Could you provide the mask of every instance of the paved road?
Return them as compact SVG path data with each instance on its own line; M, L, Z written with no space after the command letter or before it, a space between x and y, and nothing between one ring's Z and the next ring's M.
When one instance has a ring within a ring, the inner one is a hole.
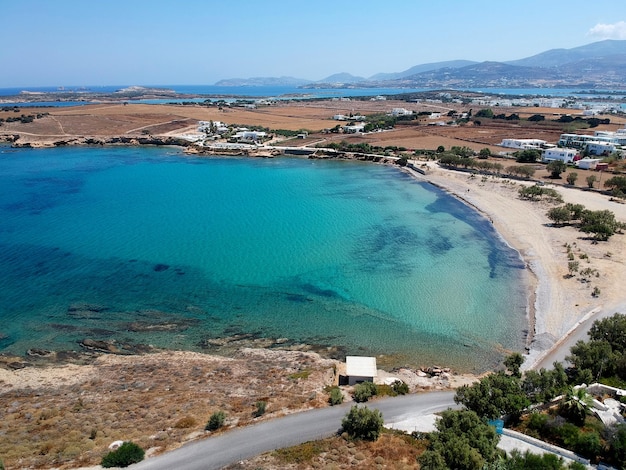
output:
M551 369L554 362L566 363L565 357L571 354L570 349L575 345L578 340L589 341L588 332L594 321L602 319L611 316L617 312L623 313L626 312L626 303L622 302L619 303L601 307L590 312L578 323L548 352L544 355L534 364L532 368L538 370L541 368Z
M354 403L347 403L342 405L298 413L226 432L219 435L191 443L173 451L146 460L130 467L134 470L172 470L206 470L219 469L227 465L265 452L331 436L340 428L342 419ZM399 421L410 416L431 414L455 406L453 399L454 391L435 392L381 399L367 404L368 407L380 410L385 421Z

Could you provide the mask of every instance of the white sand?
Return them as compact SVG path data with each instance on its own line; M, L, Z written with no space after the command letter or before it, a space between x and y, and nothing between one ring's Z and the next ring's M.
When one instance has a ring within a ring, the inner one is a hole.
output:
M570 339L582 323L587 326L600 315L609 315L626 307L626 295L619 284L626 275L626 235L615 235L607 242L594 243L573 227L552 227L546 213L552 205L542 202L532 202L519 199L518 192L521 183L506 179L480 176L470 177L468 173L445 170L431 163L425 177L414 173L417 177L425 179L445 189L476 208L492 221L496 229L508 244L519 251L534 279L534 292L529 293L531 330L534 321L534 339L524 367L550 366L552 358L563 358L569 351ZM593 192L552 185L562 195L565 202L582 204L589 209L596 210L608 209L614 212L618 220L626 222L626 205L611 201L609 197ZM579 277L568 278L568 259L565 243L570 243L582 270L589 266L601 275L587 283L580 282ZM592 297L591 292L596 285L602 291L598 298ZM580 258L580 254L587 254L589 261Z

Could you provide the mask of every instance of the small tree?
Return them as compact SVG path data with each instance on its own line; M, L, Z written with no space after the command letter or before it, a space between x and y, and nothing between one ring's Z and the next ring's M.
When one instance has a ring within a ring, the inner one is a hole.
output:
M333 387L330 392L329 398L329 402L331 406L339 405L339 404L343 403L343 398L344 400L343 394L339 388L340 387Z
M126 441L119 448L106 454L103 458L101 462L102 467L106 468L117 467L127 467L132 464L137 463L143 460L145 454L143 449L136 444L130 441Z
M586 178L586 181L588 188L592 189L595 182L597 179L595 175L591 175Z
M559 408L561 413L576 425L583 425L587 414L592 404L592 397L587 393L585 389L582 388L572 389L567 392L562 401Z
M404 395L408 393L409 393L409 386L404 382L399 380L395 380L392 385L392 388L395 393L399 395Z
M578 177L578 174L575 172L571 172L567 174L566 179L569 185L575 185L575 183Z
M579 269L579 262L577 261L570 261L568 262L568 266L569 276L572 277Z
M524 361L524 357L519 353L516 352L511 354L504 359L504 364L508 371L514 376L519 378L521 375L520 369Z
M265 401L257 401L255 405L256 409L253 414L254 417L259 417L263 415L265 413L267 404Z
M499 456L496 448L499 438L494 428L481 419L472 411L465 410L459 411L446 410L442 413L441 418L436 424L437 431L430 434L429 439L430 443L427 451L420 457L419 461L422 469L449 469L482 470L486 463L492 462ZM445 465L440 465L443 459Z
M516 152L514 155L518 163L534 163L541 157L541 153L539 150L531 149L527 149L522 151Z
M346 415L342 421L342 428L352 438L373 441L377 440L380 434L384 422L381 412L377 410L371 410L366 407L359 407L355 405L351 408L350 412Z
M224 425L225 419L225 413L222 411L217 411L212 414L206 426L205 425L205 430L210 431L214 431L220 428Z
M562 225L565 223L570 221L571 217L571 213L569 209L565 206L558 206L550 209L547 213L548 218L553 221L557 225Z
M357 403L367 402L372 396L376 395L377 391L375 383L370 382L364 382L355 386L353 395L354 399Z
M491 157L491 151L490 149L485 147L479 151L479 158L483 159L487 159L490 155Z
M566 170L567 166L563 161L559 160L553 160L547 164L547 169L550 173L551 178L556 179L560 179L562 173Z

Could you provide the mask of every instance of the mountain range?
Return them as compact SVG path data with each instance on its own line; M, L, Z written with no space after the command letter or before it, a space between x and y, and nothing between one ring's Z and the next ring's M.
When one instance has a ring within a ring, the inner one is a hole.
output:
M626 89L626 40L605 40L570 49L553 49L522 59L502 62L457 60L416 65L402 72L385 73L381 72L367 78L355 76L345 72L337 73L318 81L288 77L260 77L244 79L236 78L218 81L215 85L220 86L294 86L305 88L383 87L387 88L402 87L427 88L438 87L505 87L509 88L540 87L558 87L613 88Z

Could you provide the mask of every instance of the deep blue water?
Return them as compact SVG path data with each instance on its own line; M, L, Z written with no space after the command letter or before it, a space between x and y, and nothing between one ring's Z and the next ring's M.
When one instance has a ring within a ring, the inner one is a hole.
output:
M483 371L497 364L505 350L522 351L526 326L526 276L519 255L500 240L489 222L450 196L391 167L364 163L294 159L189 158L173 148L58 148L41 150L0 148L0 338L0 352L22 354L31 347L59 350L77 350L80 339L116 340L118 344L149 344L163 348L201 350L207 339L243 334L258 338L284 338L285 344L306 343L321 348L337 348L341 353L386 355L386 363L416 365L446 364L461 370Z

